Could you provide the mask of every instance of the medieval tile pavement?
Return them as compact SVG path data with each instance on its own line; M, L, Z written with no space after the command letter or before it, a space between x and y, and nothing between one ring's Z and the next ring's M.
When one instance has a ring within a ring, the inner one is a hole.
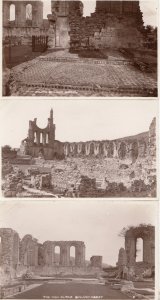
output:
M106 60L88 59L79 59L76 54L71 54L66 50L61 50L61 51L50 53L44 56L41 56L33 60L26 63L26 62L13 68L11 72L12 83L11 94L13 96L65 96L79 96L84 95L89 96L94 94L96 96L109 96L121 94L125 96L140 96L138 95L146 96L150 96L156 88L156 80L151 75L138 70L126 60L124 60L123 56L115 57L110 56L106 63Z

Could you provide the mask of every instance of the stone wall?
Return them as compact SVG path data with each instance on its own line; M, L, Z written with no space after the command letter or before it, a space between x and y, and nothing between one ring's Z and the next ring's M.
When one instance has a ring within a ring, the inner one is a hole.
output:
M10 267L16 268L19 262L19 236L17 232L9 228L0 228L1 247L0 256L0 265L6 265Z
M153 266L155 265L155 229L153 226L147 225L149 226L142 226L144 225L137 227L128 229L125 235L125 248L127 256L127 264L133 267L136 263L137 249L137 240L138 238L142 238L143 242L143 262Z
M145 157L147 153L148 141L148 134L146 131L146 133L129 138L120 139L109 141L110 140L102 141L91 141L75 143L64 143L64 152L65 156L96 156L112 158L118 158L122 160L126 159L130 159L134 161L139 157Z
M20 244L20 263L25 266L37 266L38 264L38 245L37 240L30 235L25 235L21 241Z
M70 43L71 49L92 48L98 49L101 48L138 48L142 46L144 42L143 36L141 32L143 28L142 14L140 10L139 1L96 1L96 11L89 17L83 18L79 13L79 8L75 7L71 9L69 14L70 36Z
M94 256L91 258L91 262L87 267L85 257L85 245L83 241L46 241L42 244L38 243L38 240L33 237L29 234L25 235L20 241L18 234L13 230L9 228L1 228L0 231L1 242L0 249L0 273L6 273L6 265L14 270L14 276L23 276L28 270L34 274L45 275L47 276L57 274L83 274L92 274L96 272L98 268L101 268L102 260L102 256ZM71 257L71 247L75 247L75 255ZM57 246L59 247L60 253L56 253Z
M43 244L43 248L44 264L49 266L54 265L67 266L71 266L72 264L70 260L70 249L71 247L75 247L75 260L74 265L77 267L83 267L85 264L85 246L83 242L79 241L57 241L51 242L53 241L48 241ZM55 247L59 246L60 252L59 262L56 261L55 248Z
M64 154L63 149L63 144L55 139L55 125L53 122L53 111L52 108L50 112L50 116L48 119L48 123L46 127L42 129L37 126L37 120L35 117L34 121L29 121L29 127L28 134L27 138L22 141L21 143L20 150L20 154L23 155L30 155L33 157L42 157L46 159L56 159L63 158Z
M37 1L31 1L33 0L27 1L7 0L3 0L3 26L12 26L21 28L26 27L27 23L26 14L26 7L29 3L32 7L32 18L30 26L33 27L38 27L42 26L43 22L43 2L39 0ZM10 6L14 4L15 6L15 20L14 22L10 22Z
M102 267L102 256L92 256L90 259L91 265L92 267L96 267L101 269Z

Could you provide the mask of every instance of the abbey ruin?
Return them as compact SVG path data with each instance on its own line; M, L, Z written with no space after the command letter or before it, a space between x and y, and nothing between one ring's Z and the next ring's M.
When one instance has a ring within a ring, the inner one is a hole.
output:
M51 1L51 12L48 16L48 21L43 19L43 1L31 1L3 0L3 25L4 29L3 34L4 39L10 36L14 36L22 44L30 43L32 35L43 35L49 37L49 48L60 47L65 48L78 49L88 47L99 48L109 47L114 48L129 47L136 48L141 46L144 42L144 38L142 33L143 29L143 25L142 14L140 10L139 1L96 1L96 5L95 12L92 13L90 17L83 17L83 3L80 1ZM32 5L32 18L30 18L30 23L27 22L26 10L28 5ZM10 19L10 9L11 5L15 7L15 20L11 22Z
M39 197L43 196L50 197L57 195L67 197L101 197L119 195L135 195L156 196L156 118L153 119L147 132L140 133L134 136L125 137L113 140L96 140L75 142L62 142L56 139L56 133L55 135L56 126L53 119L53 110L51 109L47 124L45 128L38 128L36 117L33 121L29 121L28 135L22 141L19 149L12 149L8 146L2 148L2 188L5 197L22 197L34 195Z
M34 289L33 281L39 285L54 284L55 288L57 281L61 284L62 289L67 284L67 280L73 284L70 287L78 282L86 285L91 283L95 285L98 283L106 288L110 286L111 289L119 289L125 294L129 296L129 300L132 296L139 299L149 291L149 295L154 295L155 263L155 227L151 225L141 224L138 226L130 226L122 230L122 234L125 246L119 250L118 259L117 263L113 266L102 263L102 256L95 255L90 258L90 261L86 260L86 249L83 241L46 241L43 243L39 243L38 240L28 233L21 239L16 231L11 228L0 228L0 236L1 240L0 249L0 283L1 287L0 292L2 298L25 291L29 285L30 290ZM143 240L143 246L141 250L143 254L141 261L137 261L138 250L137 242L139 238ZM145 288L139 289L135 288L139 282ZM146 284L153 286L152 290L145 289ZM75 256L71 255L71 248L75 247ZM57 254L57 247L60 249Z
M81 275L88 274L95 274L102 269L102 256L91 256L90 263L86 263L85 252L85 245L83 241L45 241L43 244L39 243L37 239L28 234L21 239L16 231L10 228L1 228L0 231L1 244L0 261L0 268L5 272L7 267L10 269L11 277L23 276L29 268L35 275L37 274L43 276L51 276L59 274L63 275L70 274L77 274ZM75 250L75 257L71 257L70 250L73 246ZM5 278L0 279L5 281Z
M148 132L137 134L136 136L126 137L114 140L94 141L80 142L76 143L64 142L57 141L55 138L55 125L53 122L53 111L51 108L50 115L46 128L42 129L38 127L36 123L36 119L33 121L29 121L29 127L28 134L27 138L22 141L20 148L20 154L25 155L29 155L33 157L40 157L46 160L58 159L59 158L63 159L66 157L89 157L116 158L122 160L128 159L134 162L139 158L143 158L149 155L155 157L156 155L156 127L155 125L156 119L154 118L149 128Z
M142 277L143 272L147 269L150 270L150 274L151 274L155 267L155 230L154 226L141 224L143 225L141 225L137 227L132 227L132 226L123 233L125 240L125 248L121 248L119 251L118 262L117 264L119 272L119 277L123 279L126 279L131 280L137 275ZM143 244L141 251L143 251L142 256L142 261L137 261L138 252L137 243L138 239L142 239L142 246Z

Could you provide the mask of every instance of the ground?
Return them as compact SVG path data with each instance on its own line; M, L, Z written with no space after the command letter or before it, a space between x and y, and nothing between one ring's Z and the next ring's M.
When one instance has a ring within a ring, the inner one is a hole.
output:
M130 197L128 196L137 197L156 197L156 188L155 175L156 169L153 163L147 158L140 158L134 163L127 160L119 160L115 158L80 157L72 158L69 157L64 160L44 161L46 160L35 160L35 164L30 165L14 164L13 168L20 170L25 174L27 169L37 169L39 174L46 173L51 174L51 188L39 190L30 185L31 181L30 177L25 177L23 183L24 191L18 197L29 197L34 195L36 197L53 197L57 195L67 197ZM3 177L2 185L5 191L7 186L7 177ZM5 167L5 162L3 166L3 171L7 171L6 175L12 172L12 168ZM16 183L12 182L12 184L15 188Z
M138 70L129 59L125 58L123 54L118 51L108 51L105 55L108 59L96 58L82 58L78 56L78 54L69 53L67 49L46 53L38 57L27 62L21 63L11 69L10 86L10 95L13 96L155 96L156 90L156 78L151 74Z
M76 296L83 297L88 296L88 299L92 299L89 297L97 296L101 297L98 299L128 299L128 296L125 295L119 291L111 289L110 285L106 285L83 283L70 283L65 282L65 284L63 283L56 283L50 282L52 283L45 283L41 285L30 290L10 298L23 299L49 299L58 298L56 297L63 299L64 296L73 296L71 297L76 300ZM66 297L64 298L67 299Z

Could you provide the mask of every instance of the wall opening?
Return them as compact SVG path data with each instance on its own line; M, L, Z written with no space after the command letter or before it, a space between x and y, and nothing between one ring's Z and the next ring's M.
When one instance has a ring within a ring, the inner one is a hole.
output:
M50 143L49 142L49 137L47 132L46 137L46 144Z
M14 24L15 20L15 4L11 4L10 7L9 11L10 11L9 17L9 21L13 22Z
M40 134L40 143L43 143L43 139L41 131Z
M90 14L95 12L96 5L96 1L94 0L89 0L91 1L85 0L81 1L83 2L83 15L84 17L92 15Z
M70 249L70 266L75 266L75 246L71 246Z
M60 266L60 246L56 246L54 252L54 264L58 266L59 264Z
M31 4L27 4L26 7L26 22L27 26L32 26L32 5Z
M141 238L137 238L136 245L136 262L143 262L143 239Z

